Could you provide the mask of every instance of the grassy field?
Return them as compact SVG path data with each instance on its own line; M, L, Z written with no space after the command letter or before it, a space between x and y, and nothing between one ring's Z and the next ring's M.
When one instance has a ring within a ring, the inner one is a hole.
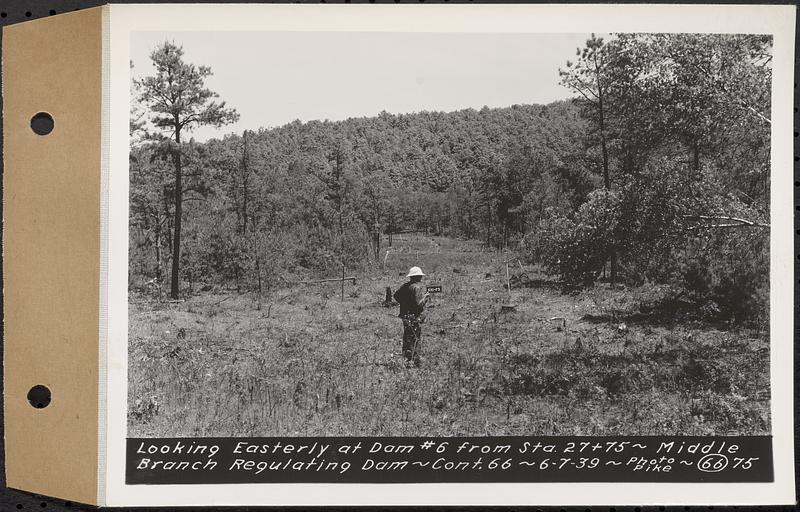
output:
M511 301L517 309L503 313L501 306L509 302L504 262L514 254L483 250L479 243L442 238L404 235L388 256L386 267L358 277L357 285L346 284L344 301L340 301L340 284L302 285L276 290L263 297L216 292L195 295L180 303L157 303L142 297L131 296L129 340L129 436L471 435L758 434L769 433L769 334L641 314L659 294L658 288L611 290L605 285L576 294L563 294L549 277L513 262ZM406 368L400 353L402 327L395 308L382 308L385 287L398 288L409 266L419 264L428 275L426 284L441 284L444 292L433 297L423 329L423 368Z

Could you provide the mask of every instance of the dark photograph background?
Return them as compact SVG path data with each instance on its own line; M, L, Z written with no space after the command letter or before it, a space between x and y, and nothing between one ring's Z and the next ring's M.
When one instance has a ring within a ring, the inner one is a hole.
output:
M0 25L5 25L66 12L82 8L90 7L102 4L104 2L82 1L27 1L5 0L0 4ZM0 497L0 511L10 510L92 510L95 508L62 500L56 500L7 489L3 487ZM679 507L683 509L706 509L710 507ZM644 510L653 509L664 509L664 507L643 507ZM797 194L799 182L795 181L795 190ZM253 509L241 507L233 510L248 510ZM785 2L760 2L764 3L787 3ZM797 297L797 283L795 283L796 295ZM185 507L179 510L190 510ZM428 2L432 3L445 3L443 2ZM151 509L136 509L140 510L153 510ZM119 2L123 3L134 3L132 2ZM601 510L607 510L604 506ZM776 506L773 510L779 510Z

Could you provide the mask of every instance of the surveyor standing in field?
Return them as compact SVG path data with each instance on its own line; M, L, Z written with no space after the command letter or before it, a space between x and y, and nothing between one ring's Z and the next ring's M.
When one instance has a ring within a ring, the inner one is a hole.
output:
M399 316L403 323L403 335L402 352L408 362L412 362L416 367L421 365L421 325L424 321L424 308L429 298L429 294L421 282L424 274L419 267L412 267L407 274L409 281L403 284L394 294L394 299L400 304L400 311Z

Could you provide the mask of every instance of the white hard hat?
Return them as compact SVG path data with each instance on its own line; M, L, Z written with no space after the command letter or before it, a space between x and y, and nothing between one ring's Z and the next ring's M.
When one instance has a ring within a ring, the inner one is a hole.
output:
M422 271L420 267L411 267L407 276L407 277L418 276L423 276L425 275Z

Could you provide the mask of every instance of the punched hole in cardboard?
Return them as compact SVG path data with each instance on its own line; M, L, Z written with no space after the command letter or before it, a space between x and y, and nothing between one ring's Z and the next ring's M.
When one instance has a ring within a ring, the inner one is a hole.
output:
M49 134L54 128L54 119L48 112L37 112L31 119L30 124L31 128L36 134L44 136Z
M27 398L32 407L39 409L47 408L51 401L51 392L48 387L41 385L35 385L28 391Z

